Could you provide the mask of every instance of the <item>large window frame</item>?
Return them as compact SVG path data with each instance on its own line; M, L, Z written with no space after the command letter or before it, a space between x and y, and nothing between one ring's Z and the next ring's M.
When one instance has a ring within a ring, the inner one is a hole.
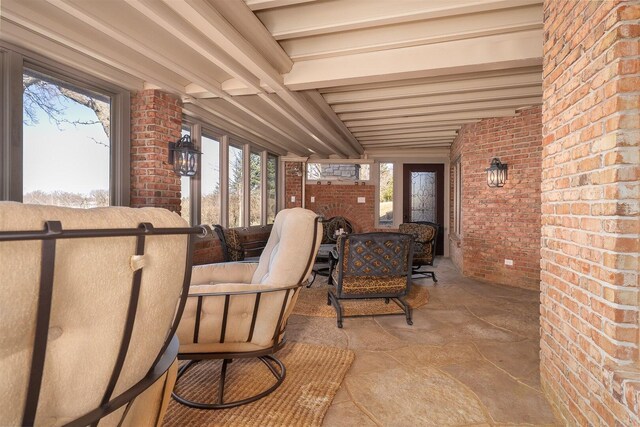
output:
M242 213L240 217L240 227L250 227L250 154L259 154L261 158L260 164L261 174L261 198L260 225L268 225L268 216L267 205L268 195L266 182L267 176L267 162L270 157L278 159L278 155L254 145L241 141L217 128L201 120L185 115L183 119L183 128L190 129L191 140L197 148L201 148L203 134L209 137L213 137L219 141L219 175L220 197L220 225L226 228L229 224L229 153L230 147L242 150L242 183L243 187L242 196ZM189 220L191 224L201 224L202 180L203 168L199 168L197 174L190 179L190 216ZM276 210L280 197L279 185L276 185ZM279 175L279 162L275 161L276 184Z
M29 51L0 41L0 67L2 71L0 85L0 101L3 113L0 118L0 151L2 160L0 164L0 200L23 201L23 115L22 80L25 68L29 68L83 89L103 93L111 98L111 129L109 179L110 206L129 206L130 202L130 94L127 90L62 64L56 62Z

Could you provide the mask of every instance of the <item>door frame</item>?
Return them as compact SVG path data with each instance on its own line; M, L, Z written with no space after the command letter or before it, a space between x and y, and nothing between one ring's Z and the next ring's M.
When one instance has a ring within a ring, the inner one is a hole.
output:
M447 183L445 177L445 165L441 163L404 163L402 173L403 177L402 208L402 216L403 222L410 222L410 213L406 211L411 207L409 188L406 186L410 184L410 171L415 172L431 172L436 174L436 217L433 222L440 224L441 230L439 234L436 249L436 255L444 255L445 251L445 242L449 238L445 235L444 228L445 218L448 213L445 208L446 197L448 197L445 187Z

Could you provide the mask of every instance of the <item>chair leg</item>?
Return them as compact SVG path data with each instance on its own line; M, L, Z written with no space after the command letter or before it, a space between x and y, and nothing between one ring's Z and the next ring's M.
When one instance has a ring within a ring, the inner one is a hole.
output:
M337 324L338 328L342 328L343 326L343 319L342 308L338 299L330 290L328 293L328 306L329 304L333 305L336 310L337 316Z
M411 308L403 297L399 297L396 299L400 302L405 313L406 319L408 325L413 325L412 316L412 312Z
M266 396L278 388L284 380L286 375L286 369L284 365L275 355L258 356L258 358L269 370L275 378L276 382L263 392L247 398L231 402L224 402L224 390L226 378L227 365L233 360L229 359L223 360L221 370L218 397L218 403L208 403L191 401L179 395L174 391L171 396L178 402L187 406L200 409L226 409L242 405L256 401ZM182 375L192 366L201 361L198 360L192 360L179 369L177 376L177 381L179 381Z

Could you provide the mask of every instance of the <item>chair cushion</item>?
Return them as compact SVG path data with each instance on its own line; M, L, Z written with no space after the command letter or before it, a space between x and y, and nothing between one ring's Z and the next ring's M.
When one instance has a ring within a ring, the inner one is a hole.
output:
M270 237L260 259L258 267L255 272L251 283L268 284L282 286L287 286L297 284L309 278L313 265L313 261L321 243L321 225L315 221L317 216L313 211L300 208L286 209L279 212L275 220ZM314 237L317 232L318 234L314 243Z
M223 231L227 248L228 261L240 261L244 259L244 251L242 247L240 242L240 238L238 230L232 228L230 229L224 229Z
M41 396L35 424L63 424L98 407L110 378L120 345L127 312L135 263L136 237L64 239L56 241L56 251L52 306ZM0 354L3 367L3 378L0 382L0 425L19 425L26 394L34 338L42 245L40 241L0 242L0 288L2 295L0 306ZM164 342L175 314L176 304L182 291L188 237L183 235L169 236L146 236L140 297L129 350L114 395L121 393L145 376ZM64 229L136 228L142 221L151 223L156 227L187 227L187 223L178 215L165 209L112 207L108 208L82 209L0 202L0 230L43 230L45 220L59 220Z
M371 276L349 277L343 277L342 286L342 293L344 296L357 295L393 294L404 295L407 291L407 277L406 276L389 276L385 277Z
M399 225L399 232L413 235L415 240L414 246L413 265L420 265L431 264L434 258L432 241L436 238L436 228L428 224L412 223L404 223Z

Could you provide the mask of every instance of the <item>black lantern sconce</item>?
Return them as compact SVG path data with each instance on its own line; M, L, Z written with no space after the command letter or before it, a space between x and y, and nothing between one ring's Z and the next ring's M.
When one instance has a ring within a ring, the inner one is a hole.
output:
M173 165L173 169L178 176L193 176L196 174L198 165L198 157L201 153L193 144L189 135L185 135L174 143L169 143L168 163Z
M506 163L502 164L498 158L493 158L491 162L490 167L486 169L487 175L487 185L490 187L503 187L507 178L507 170L508 168Z

